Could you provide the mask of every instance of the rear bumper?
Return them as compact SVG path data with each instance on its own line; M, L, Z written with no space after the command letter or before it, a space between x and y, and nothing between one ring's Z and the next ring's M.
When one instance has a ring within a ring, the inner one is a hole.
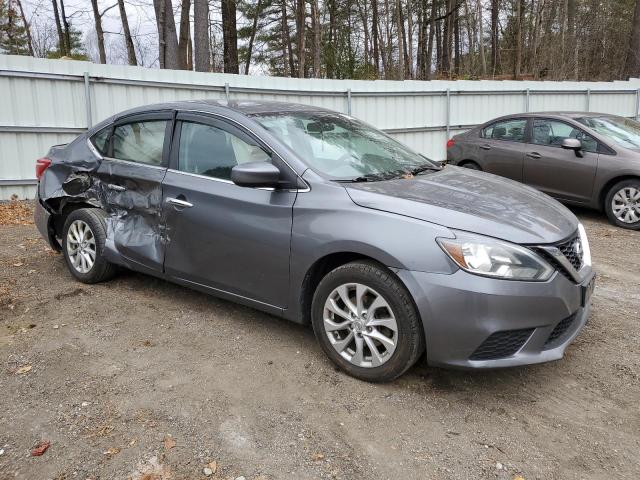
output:
M42 236L48 243L50 247L56 251L60 251L60 246L55 238L55 235L51 221L52 219L50 212L42 205L39 195L37 194L34 211L34 221L38 230Z
M557 273L548 282L527 282L499 280L473 275L461 270L449 275L399 270L398 275L409 289L416 303L423 322L427 347L427 360L430 365L461 368L500 368L546 362L561 359L567 347L583 328L589 318L590 304L582 305L582 288ZM585 284L595 275L590 271Z

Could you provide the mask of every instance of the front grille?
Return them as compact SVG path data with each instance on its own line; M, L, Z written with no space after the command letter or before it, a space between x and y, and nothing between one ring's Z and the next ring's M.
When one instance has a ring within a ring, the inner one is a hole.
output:
M563 243L556 245L556 246L569 261L576 270L577 272L583 265L583 253L582 244L580 239L578 235L575 236Z
M552 245L559 249L576 271L579 271L583 265L583 250L581 240L578 234L576 234L564 242ZM547 252L544 249L540 248L535 250L542 255L557 271L571 281L575 282L574 278L560 262L552 255Z
M545 343L543 347L544 350L548 350L556 347L562 343L565 339L565 335L568 331L572 325L576 317L575 314L571 316L564 319L558 323L552 331Z
M527 329L500 331L493 333L477 348L471 356L469 360L492 360L509 357L518 352L529 338L534 330L533 328Z

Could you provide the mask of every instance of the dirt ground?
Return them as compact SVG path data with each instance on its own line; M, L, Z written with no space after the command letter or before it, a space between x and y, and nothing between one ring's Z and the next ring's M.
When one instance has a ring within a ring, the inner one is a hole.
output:
M109 283L89 286L74 282L60 256L48 250L33 225L17 220L0 228L0 479L200 479L212 472L208 478L285 479L337 478L414 479L591 479L638 478L640 463L640 234L611 227L601 214L576 210L590 234L595 267L599 275L591 321L560 362L524 368L485 372L444 371L419 364L396 382L382 385L365 384L336 371L317 346L311 329L139 274L125 272ZM32 447L45 439L51 445L42 456L31 456Z

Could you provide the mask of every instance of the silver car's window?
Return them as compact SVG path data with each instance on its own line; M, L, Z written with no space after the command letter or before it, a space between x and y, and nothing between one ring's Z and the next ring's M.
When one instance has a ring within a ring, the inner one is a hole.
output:
M181 127L178 166L180 171L229 180L231 176L231 169L236 165L250 162L271 161L269 155L257 145L249 144L237 136L214 126L189 122L183 122Z
M539 145L546 145L550 146L561 147L563 140L568 138L572 138L580 140L584 151L593 152L597 152L598 148L598 144L596 140L582 131L582 130L562 121L547 119L534 119L533 123L531 143Z
M335 179L351 179L366 175L381 175L396 172L401 174L428 164L433 169L435 164L378 130L348 116L329 112L286 112L284 113L262 114L254 117L258 122L305 160L312 168Z
M484 128L481 133L481 136L486 139L517 142L524 142L526 123L526 119L510 119L508 120L500 121L492 124Z
M162 155L167 121L154 120L148 121L133 122L115 127L113 137L113 158L157 166L162 165Z
M640 123L634 120L612 116L604 116L600 117L586 117L577 119L577 121L592 129L599 134L610 139L617 144L625 148L635 149L640 148Z

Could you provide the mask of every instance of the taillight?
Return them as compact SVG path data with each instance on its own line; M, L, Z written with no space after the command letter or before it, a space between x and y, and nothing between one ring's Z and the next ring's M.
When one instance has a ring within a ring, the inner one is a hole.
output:
M45 171L51 164L52 163L50 159L45 157L46 158L41 158L36 161L36 176L37 180L40 180Z
M447 141L446 148L448 149L454 146L455 144L455 143L454 139L450 139Z

